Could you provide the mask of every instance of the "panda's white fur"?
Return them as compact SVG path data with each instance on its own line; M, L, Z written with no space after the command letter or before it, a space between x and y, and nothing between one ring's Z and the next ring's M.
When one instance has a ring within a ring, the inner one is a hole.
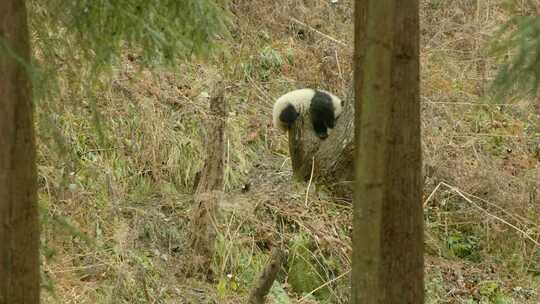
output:
M309 109L310 103L315 93L316 92L312 89L305 88L291 91L279 97L274 104L273 109L273 122L275 127L279 128L284 131L288 130L288 125L280 120L280 115L285 108L290 105L294 107L297 112L302 113L306 113Z
M343 110L343 104L342 100L333 94L324 90L304 88L288 92L277 99L273 107L273 123L276 128L286 131L290 128L297 116L302 115L311 111L311 116L314 129L318 136L323 139L327 137L327 128L333 128L335 120L339 117Z

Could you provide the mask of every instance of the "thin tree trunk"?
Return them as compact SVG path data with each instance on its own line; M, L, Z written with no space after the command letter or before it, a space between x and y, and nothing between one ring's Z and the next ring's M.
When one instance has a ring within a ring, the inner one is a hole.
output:
M0 4L0 303L39 303L39 230L37 206L37 181L34 132L33 127L33 108L30 76L25 66L30 64L30 51L25 2L20 0L2 0Z
M423 233L420 125L419 76L419 7L418 0L405 1L397 0L366 0L355 2L355 25L355 90L357 98L356 117L356 188L354 200L353 262L352 281L352 303L416 304L423 303Z
M224 85L222 81L217 79L211 82L212 89L210 101L210 114L207 118L207 129L208 133L206 145L206 157L205 164L200 175L195 194L195 206L191 221L192 229L192 248L195 258L193 262L195 271L203 275L209 282L214 279L211 263L213 257L214 251L216 232L216 220L218 213L218 204L223 191L224 181L224 136L226 117L226 106L224 98Z
M287 253L279 248L275 248L272 253L270 260L261 274L256 284L250 293L248 301L249 304L264 304L267 296L276 278L281 267L287 259Z

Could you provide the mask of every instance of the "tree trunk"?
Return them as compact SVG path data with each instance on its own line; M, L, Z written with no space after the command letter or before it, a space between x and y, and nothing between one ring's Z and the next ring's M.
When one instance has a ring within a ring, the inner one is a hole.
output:
M210 100L210 114L207 118L207 127L206 160L196 187L195 198L195 206L192 217L192 248L195 258L193 262L194 266L196 272L203 275L208 281L212 281L214 278L211 264L214 252L214 246L216 234L216 220L218 212L218 203L223 193L224 179L224 135L226 116L226 106L224 98L224 86L222 81L217 79L211 83L212 89Z
M275 248L272 253L270 260L261 274L256 284L250 293L248 301L249 304L264 304L267 296L277 276L280 269L287 259L287 253L279 248Z
M37 206L37 182L32 96L30 76L27 67L30 63L30 51L25 2L18 0L2 0L0 4L0 303L39 303L39 230Z
M354 101L350 96L341 97L345 100L345 106L342 115L338 120L335 128L329 130L329 137L323 140L319 139L314 132L309 112L304 115L298 117L293 126L289 132L289 147L294 177L298 180L309 180L313 172L313 179L323 183L331 187L335 190L342 190L351 192L350 188L354 175L353 165L354 153Z
M420 126L419 77L419 0L404 1L398 0L366 0L356 1L355 12L355 81L356 103L356 173L354 203L352 292L352 303L416 304L423 303L423 231Z

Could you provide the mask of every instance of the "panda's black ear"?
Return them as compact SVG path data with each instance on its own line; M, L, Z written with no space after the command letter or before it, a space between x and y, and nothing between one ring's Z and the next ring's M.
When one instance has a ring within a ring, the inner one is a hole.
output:
M279 117L280 121L281 121L289 126L291 126L292 125L299 115L299 114L296 110L292 105L288 105L281 113Z

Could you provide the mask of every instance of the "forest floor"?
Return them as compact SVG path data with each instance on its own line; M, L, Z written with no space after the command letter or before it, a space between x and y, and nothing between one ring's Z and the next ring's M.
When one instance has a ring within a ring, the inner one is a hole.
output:
M345 97L351 91L352 65L352 0L234 1L232 39L227 45L230 55L218 60L183 64L175 70L140 70L137 54L126 52L125 59L114 68L112 80L99 91L95 105L64 87L60 101L38 104L40 197L42 211L43 303L242 303L274 246L286 245L291 253L287 264L271 291L270 303L347 303L350 265L351 198L334 196L323 186L292 182L286 136L271 127L272 100L291 89L304 87L323 88ZM489 85L498 64L488 51L489 42L510 14L531 12L525 1L506 7L505 1L421 0L422 120L425 186L426 303L540 303L540 109L537 101L520 99L493 101L489 96ZM212 285L186 276L191 262L187 258L189 213L192 207L194 178L204 162L205 123L208 111L206 79L213 69L223 72L227 83L226 99L229 107L226 134L225 186L214 267L218 281ZM100 115L91 119L94 105Z

